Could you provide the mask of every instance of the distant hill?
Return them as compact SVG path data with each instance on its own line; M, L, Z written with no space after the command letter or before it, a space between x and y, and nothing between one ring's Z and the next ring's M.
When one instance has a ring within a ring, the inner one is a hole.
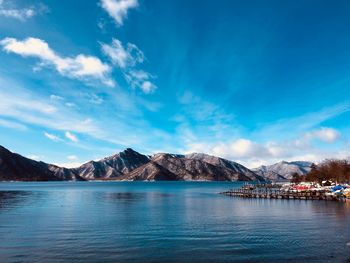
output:
M282 161L275 164L267 166L261 166L251 170L253 171L257 174L263 177L267 180L288 180L292 179L292 174L296 173L300 175L304 175L308 173L311 169L312 162L298 161L290 162Z

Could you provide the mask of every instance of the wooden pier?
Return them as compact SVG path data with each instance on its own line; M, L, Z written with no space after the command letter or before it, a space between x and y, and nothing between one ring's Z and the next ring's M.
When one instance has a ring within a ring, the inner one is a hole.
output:
M234 189L220 193L226 195L235 197L246 198L251 198L274 199L282 199L303 200L316 200L339 201L345 201L346 199L340 196L326 195L326 191L288 191L282 190L278 188L265 188L257 187L259 188L252 189L242 188L238 189Z

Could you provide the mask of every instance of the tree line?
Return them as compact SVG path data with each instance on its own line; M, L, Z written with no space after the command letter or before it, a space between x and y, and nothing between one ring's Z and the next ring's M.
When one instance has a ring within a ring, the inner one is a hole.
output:
M345 160L328 159L317 165L312 164L310 172L307 174L302 176L297 174L293 174L292 182L298 183L302 181L315 182L330 181L341 183L350 183L350 165L349 161Z

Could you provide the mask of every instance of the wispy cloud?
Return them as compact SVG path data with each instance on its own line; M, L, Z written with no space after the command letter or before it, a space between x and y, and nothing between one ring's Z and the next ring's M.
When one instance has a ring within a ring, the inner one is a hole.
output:
M109 57L112 62L112 63L116 65L122 69L135 66L138 63L142 63L144 60L144 55L142 51L135 45L130 43L127 43L126 47L124 47L121 41L117 39L113 39L111 45L106 44L102 43L101 46L103 52Z
M39 100L29 96L27 98L27 94L15 94L8 92L1 92L0 101L0 114L8 116L16 116L16 113L21 112L31 113L36 114L40 114L48 116L55 114L59 110L55 106L50 104L43 100ZM24 118L23 121L27 121Z
M281 119L272 123L268 123L263 125L260 129L256 131L255 135L262 138L277 137L281 135L285 136L289 134L292 136L297 133L309 131L314 128L331 119L341 115L345 113L350 112L350 101L346 101L332 106L326 107L317 111L303 114L303 115L290 118Z
M71 155L67 156L67 159L71 161L75 161L79 159L78 158L76 155Z
M62 140L59 136L46 132L44 132L44 136L53 141L59 142L57 141L62 141Z
M60 101L64 100L64 98L60 96L52 94L51 96L50 94L50 99L54 101Z
M88 97L90 103L98 105L102 104L104 100L102 100L104 99L96 94L87 94L87 98Z
M31 7L21 8L17 8L9 1L1 0L0 3L0 16L17 19L17 20L24 21L36 15L36 11Z
M124 20L127 16L129 9L135 8L139 5L137 0L101 0L101 6L115 21L118 26L124 25L123 24Z
M151 74L142 70L131 70L127 72L124 75L129 84L130 84L132 88L136 88L136 87L140 88L143 92L147 94L152 93L156 88L157 90L157 86L150 81L150 80L154 78Z
M78 142L79 140L76 135L75 135L72 133L68 131L65 132L65 137L73 142Z
M134 44L128 43L124 47L121 41L117 39L113 39L111 44L101 43L101 47L102 51L111 61L115 65L121 69L123 73L125 78L132 88L140 88L143 92L147 94L152 92L158 87L150 80L154 79L154 76L147 72L136 68L137 64L143 63L145 59L143 52Z
M66 131L68 130L80 133L86 133L93 136L101 131L97 128L92 120L78 114L70 108L66 107L63 105L50 103L46 97L41 97L36 93L34 94L30 91L24 89L18 88L14 85L0 79L1 86L0 91L0 116L9 117L27 124L36 125L52 130ZM9 88L13 91L17 92L8 92Z
M24 131L28 129L27 126L24 125L18 122L16 122L11 120L1 119L0 117L0 126L12 129L20 130Z
M218 105L204 99L197 95L196 95L189 91L186 91L178 96L178 101L183 107L183 114L197 122L226 122L224 123L231 122L231 124L235 116L232 114L228 114Z
M0 41L0 45L3 46L3 50L9 53L14 53L24 57L35 57L39 59L41 63L38 65L41 67L48 66L52 66L63 76L88 81L96 79L109 86L114 86L114 82L109 75L111 68L106 64L102 62L99 58L92 56L81 54L74 57L62 57L49 47L48 43L43 40L36 38L28 38L21 41L14 38L6 38Z

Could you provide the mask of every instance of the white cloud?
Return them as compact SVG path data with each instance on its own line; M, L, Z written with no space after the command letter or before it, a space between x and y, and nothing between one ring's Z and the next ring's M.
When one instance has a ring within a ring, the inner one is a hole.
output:
M306 134L306 138L311 139L316 138L324 142L328 143L332 143L336 141L340 138L340 133L336 130L332 128L326 128L324 127L320 129L310 132Z
M77 137L72 133L68 131L65 132L65 137L72 141L73 142L78 142L79 141Z
M127 17L128 11L128 10L132 8L136 8L138 5L138 1L136 0L101 0L101 5L104 10L112 17L119 26L124 24L123 23L124 19Z
M0 1L0 16L8 17L9 18L13 18L22 21L28 20L27 19L32 17L37 14L36 13L34 10L34 8L24 8L20 9L9 5L12 3L9 1Z
M144 55L140 49L135 45L128 42L125 48L121 41L117 39L113 39L110 45L103 43L101 45L102 52L110 59L113 64L118 66L123 72L125 78L132 88L140 88L143 92L147 94L152 92L158 87L150 81L155 78L149 73L143 70L137 69L135 68L137 64L143 63L145 59Z
M75 161L79 159L78 158L76 155L71 155L67 156L67 159L71 161Z
M202 152L207 153L224 158L230 159L232 160L262 157L269 157L273 156L273 153L268 146L259 144L245 138L241 138L236 140L224 142L208 143L192 143L188 144L188 149L184 152L188 153L195 152Z
M261 156L267 156L271 155L271 153L268 148L267 148L252 141L247 139L242 138L237 140L236 140L228 144L224 143L222 143L219 145L214 147L213 150L214 154L218 155L231 156L235 156L235 158L241 158Z
M49 47L48 43L40 39L31 37L22 41L12 38L6 38L0 41L0 45L3 46L3 50L9 53L14 53L24 57L35 57L41 60L40 66L53 66L61 75L82 80L88 81L92 79L96 79L109 86L114 86L114 81L108 76L111 70L109 66L96 57L80 54L74 57L62 57Z
M229 147L235 155L240 156L246 156L251 154L255 152L254 151L255 146L253 142L249 140L245 139L239 139L231 144Z
M45 137L46 137L51 140L54 141L62 141L62 140L59 136L46 132L44 132Z
M58 162L54 163L53 164L60 167L69 168L76 168L82 165L84 163L78 162L71 162L57 163Z

